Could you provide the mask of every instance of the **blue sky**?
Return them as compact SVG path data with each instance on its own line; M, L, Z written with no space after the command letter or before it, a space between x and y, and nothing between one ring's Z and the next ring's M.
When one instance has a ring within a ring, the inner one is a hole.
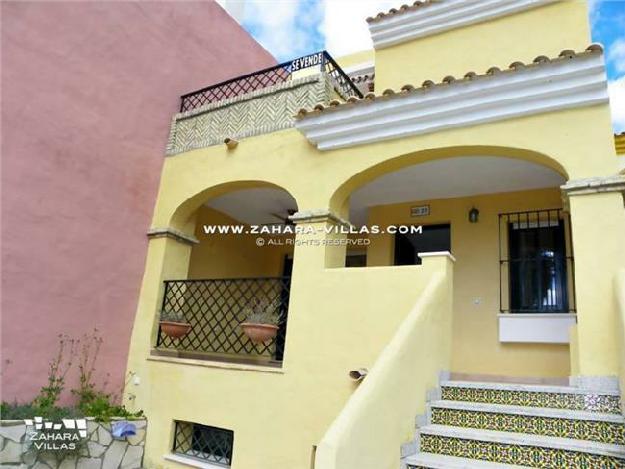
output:
M625 0L595 0L590 2L590 17L593 41L603 44L605 49L606 67L614 129L617 133L625 131Z
M281 62L324 49L329 50L334 57L372 48L365 18L401 4L400 0L219 0L243 26L254 37ZM615 132L625 131L625 0L589 0L590 21L592 30L592 41L604 44L610 98Z

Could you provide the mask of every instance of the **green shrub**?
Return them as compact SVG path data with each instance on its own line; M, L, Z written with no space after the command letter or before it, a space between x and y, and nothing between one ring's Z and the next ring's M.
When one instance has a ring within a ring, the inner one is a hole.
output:
M56 354L50 363L47 384L41 388L39 394L29 403L13 403L1 402L0 407L0 418L5 420L24 419L31 419L38 416L48 420L57 421L63 418L92 417L97 421L108 422L111 418L118 417L129 419L143 417L143 411L129 412L124 406L119 404L121 393L117 395L105 391L106 381L100 389L93 381L98 356L103 340L99 335L96 328L92 333L84 336L81 340L74 340L65 335L59 335L59 346ZM72 365L72 361L77 349L81 350L78 356L79 386L70 391L76 398L76 405L67 407L58 407L58 401L65 387L65 378Z

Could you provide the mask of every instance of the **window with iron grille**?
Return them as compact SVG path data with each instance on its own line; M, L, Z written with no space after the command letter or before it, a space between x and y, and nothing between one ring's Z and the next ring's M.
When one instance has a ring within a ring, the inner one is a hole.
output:
M520 212L505 213L499 214L500 276L500 309L502 313L517 313L521 314L540 313L575 313L575 294L574 267L569 216L561 208Z
M173 452L175 453L226 466L230 466L232 461L232 456L234 435L233 431L199 424L190 422L175 421L175 433L173 447Z

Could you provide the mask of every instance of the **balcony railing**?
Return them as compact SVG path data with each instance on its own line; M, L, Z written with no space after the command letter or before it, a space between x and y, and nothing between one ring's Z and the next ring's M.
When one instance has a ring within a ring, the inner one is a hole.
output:
M265 277L260 278L209 279L199 280L173 280L164 282L164 294L162 310L184 316L187 322L191 324L191 329L184 337L176 339L168 336L159 328L155 349L162 353L191 358L223 358L228 360L261 362L279 364L283 358L287 324L290 287L290 277ZM246 320L246 312L252 304L273 305L274 310L279 316L278 331L275 338L263 344L254 344L242 331L240 324Z
M362 97L362 94L357 87L326 51L322 51L268 68L222 82L181 96L181 103L180 112L186 112L214 102L220 101L242 95L291 80L295 72L316 67L331 77L336 91L340 95L346 98L350 96Z

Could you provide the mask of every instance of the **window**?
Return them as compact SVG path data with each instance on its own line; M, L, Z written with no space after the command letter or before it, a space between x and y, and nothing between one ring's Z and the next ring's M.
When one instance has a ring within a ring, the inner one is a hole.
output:
M429 252L451 251L450 228L450 224L439 224L437 225L424 225L421 234L404 234L396 233L395 240L394 265L420 265L422 260L418 257L418 253Z
M549 209L536 211L500 214L500 271L501 311L513 313L567 313L574 310L572 290L573 280L572 259L569 246L568 221L561 209Z
M226 466L230 466L232 461L233 442L234 436L233 431L189 422L179 421L175 421L175 433L173 447L173 452L175 453Z

